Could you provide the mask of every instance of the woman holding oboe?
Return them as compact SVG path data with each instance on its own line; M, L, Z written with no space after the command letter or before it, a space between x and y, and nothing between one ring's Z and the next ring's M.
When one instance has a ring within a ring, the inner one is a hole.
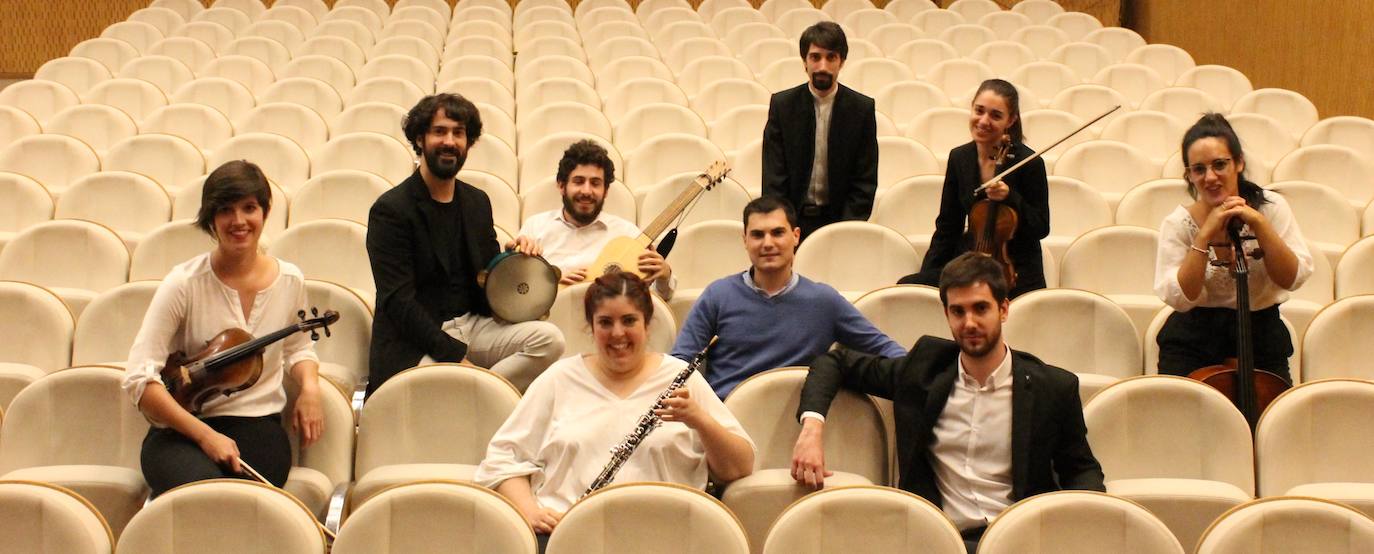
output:
M680 359L647 350L648 329L654 312L648 286L632 273L610 273L593 281L584 299L585 318L592 329L597 352L566 358L552 365L533 382L509 418L495 435L473 480L502 494L514 503L541 538L552 532L563 515L583 494L611 460L610 449L634 431L639 420L688 365ZM733 415L726 408L700 373L692 373L656 412L665 424L647 436L620 469L614 482L663 481L704 488L709 474L719 482L733 481L752 473L755 447Z

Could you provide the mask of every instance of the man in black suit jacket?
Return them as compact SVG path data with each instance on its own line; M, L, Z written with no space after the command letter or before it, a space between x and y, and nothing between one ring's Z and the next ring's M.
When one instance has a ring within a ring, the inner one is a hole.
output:
M1010 350L1001 339L1001 327L1008 310L1007 291L1000 264L984 254L967 253L948 263L941 277L940 293L955 342L926 335L902 358L885 358L837 350L814 360L804 386L798 413L804 423L794 451L792 474L798 481L819 488L825 475L821 437L824 415L839 387L893 400L901 487L942 507L973 547L990 520L1013 502L1041 493L1064 489L1105 491L1102 470L1089 448L1075 374L1045 364L1031 354Z
M836 22L822 21L804 31L800 40L800 52L808 78L808 83L774 94L771 99L763 140L762 194L782 197L790 202L798 216L803 240L814 230L826 224L844 220L866 220L870 215L877 186L878 160L874 100L837 82L848 51L845 35Z
M489 199L484 192L455 178L471 146L481 135L481 120L476 106L457 94L439 94L424 98L404 117L404 132L423 161L412 176L379 197L370 210L366 243L377 292L370 353L369 395L396 373L425 361L451 362L470 361L503 375L522 390L544 369L563 354L563 334L552 324L540 321L510 324L494 320L476 276L499 252ZM531 245L522 241L509 245L527 253L537 253Z

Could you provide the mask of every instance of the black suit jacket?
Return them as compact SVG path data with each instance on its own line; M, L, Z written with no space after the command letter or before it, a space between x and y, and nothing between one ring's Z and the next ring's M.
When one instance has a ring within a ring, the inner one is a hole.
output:
M935 439L933 431L958 375L959 346L948 340L924 335L905 358L886 358L838 350L814 359L802 392L798 415L808 410L825 414L839 387L893 400L901 487L939 505L943 505L929 454ZM1012 501L1016 501L1041 493L1065 489L1105 491L1101 467L1090 451L1078 390L1078 379L1073 373L1045 364L1028 353L1012 351Z
M1046 288L1040 240L1048 235L1050 220L1047 178L1043 160L1038 158L1004 178L1010 190L1005 203L1018 213L1019 225L1013 237L1007 244L1008 255L1017 271L1017 283L1013 297L1030 290ZM968 233L966 224L971 207L976 201L986 198L981 194L975 199L973 192L982 182L976 144L971 142L951 150L948 160L940 208L930 246L922 263L921 271L936 276L951 259L973 248L975 237ZM1035 152L1023 144L1016 144L1006 163L1009 167Z
M449 287L452 252L463 241L468 257L466 262L474 274L483 269L499 251L493 224L490 201L484 192L461 181L456 181L455 198L461 213L462 236L441 236L432 233L432 221L440 214L430 199L429 192L418 170L407 179L379 197L370 210L366 244L376 287L376 302L369 359L370 369L368 394L396 373L413 366L427 353L437 361L458 362L466 355L467 345L440 330L445 317L436 304L426 301ZM474 279L465 290L474 313L491 315L483 292Z
M829 202L825 216L829 221L852 220L867 220L871 212L877 186L878 154L874 100L838 83L831 115L827 162ZM814 157L816 124L814 98L806 83L772 95L763 140L762 192L766 195L784 197L797 210L804 204L809 185Z

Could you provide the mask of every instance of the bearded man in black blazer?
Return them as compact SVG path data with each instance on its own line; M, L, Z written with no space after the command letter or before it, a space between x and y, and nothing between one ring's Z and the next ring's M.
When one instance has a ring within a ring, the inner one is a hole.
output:
M848 53L847 40L838 23L822 21L805 30L800 39L800 52L808 78L808 83L774 94L771 98L768 118L763 135L762 191L764 195L778 196L788 201L798 215L802 240L822 225L844 220L866 220L871 212L877 186L878 154L874 100L839 83L838 78Z
M901 488L919 495L942 508L960 530L972 552L989 521L1014 502L1041 493L1065 489L1104 491L1104 475L1089 446L1075 374L1046 364L1030 354L1011 350L1002 340L1001 327L1008 313L1007 287L1001 264L984 254L968 252L948 263L940 277L940 294L954 341L925 336L903 358L886 358L837 350L814 359L801 394L798 413L804 425L794 450L793 478L818 488L826 475L821 438L826 410L840 387L893 400Z
M456 178L471 146L481 137L482 125L476 105L457 94L437 94L422 99L403 119L404 133L422 159L414 174L379 197L370 210L366 244L377 292L370 350L369 395L396 373L424 362L471 362L501 374L523 391L536 376L563 355L564 341L561 331L550 322L536 321L512 324L495 320L476 277L500 251L494 228L490 200L484 192ZM505 246L538 255L538 247L525 239Z

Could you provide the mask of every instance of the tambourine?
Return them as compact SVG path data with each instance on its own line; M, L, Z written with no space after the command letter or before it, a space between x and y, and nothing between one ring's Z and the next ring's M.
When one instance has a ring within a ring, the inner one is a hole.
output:
M515 323L538 320L546 317L556 298L562 271L541 257L528 255L512 250L498 254L477 277L479 285L483 287L487 301L496 317L506 322Z

